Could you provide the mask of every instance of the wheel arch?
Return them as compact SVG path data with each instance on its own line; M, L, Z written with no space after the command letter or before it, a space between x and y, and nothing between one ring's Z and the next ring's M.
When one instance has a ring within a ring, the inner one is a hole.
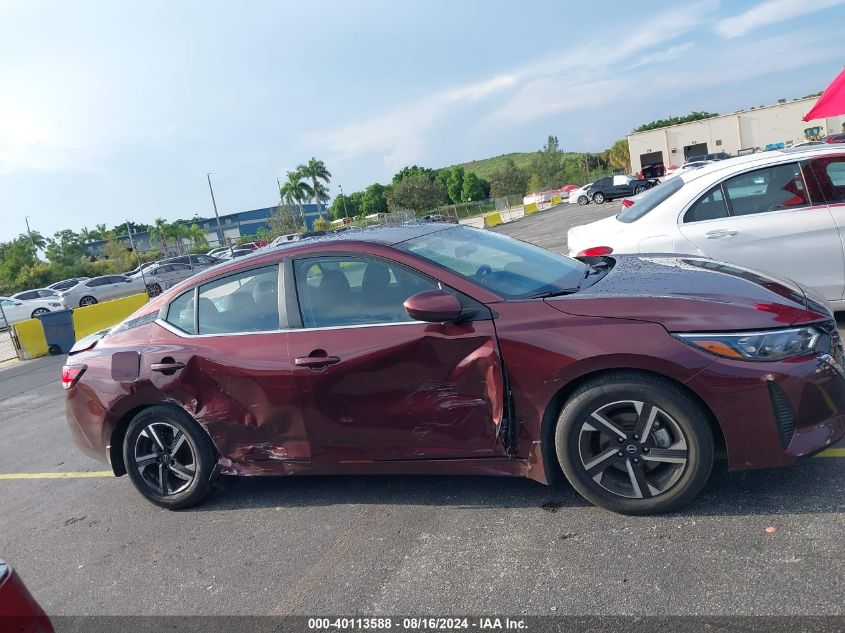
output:
M701 408L710 426L717 452L726 450L725 438L720 425L713 411L702 397L687 385L668 374L633 366L621 366L596 369L579 375L562 386L552 397L548 403L544 412L541 425L541 451L544 469L549 484L565 478L557 458L555 448L555 431L559 415L572 393L586 382L604 376L615 374L638 374L656 377L670 382L686 395Z
M123 456L123 443L130 423L141 412L154 406L163 406L168 407L186 416L196 424L210 439L215 452L219 455L219 451L213 439L205 426L201 424L185 409L170 402L151 402L135 406L122 413L118 418L110 435L108 449L109 462L115 475L119 477L127 474L126 467Z

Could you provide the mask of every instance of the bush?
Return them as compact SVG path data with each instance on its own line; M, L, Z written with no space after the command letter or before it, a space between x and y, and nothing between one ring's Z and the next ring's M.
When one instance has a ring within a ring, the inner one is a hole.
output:
M317 218L313 224L313 230L317 231L318 230L330 230L331 225L328 219L322 218Z

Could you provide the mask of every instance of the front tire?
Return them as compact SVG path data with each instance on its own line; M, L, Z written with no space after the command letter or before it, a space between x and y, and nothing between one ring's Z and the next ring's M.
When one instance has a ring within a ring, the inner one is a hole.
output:
M653 514L677 510L696 497L709 477L714 459L713 437L707 418L700 406L671 381L661 377L633 372L614 372L589 381L574 392L561 411L555 433L555 446L558 459L568 480L583 497L594 504L619 513L636 515Z
M646 189L646 187L642 186L637 186L634 190L634 194L637 195L645 191Z
M212 490L216 463L216 451L209 437L201 427L184 412L168 406L156 405L143 410L130 422L124 440L123 455L127 473L138 491L152 503L172 511L193 506L204 500Z
M148 296L153 297L160 295L162 291L161 287L158 283L154 283L147 286L147 290Z
M605 195L600 192L596 192L598 193L594 194L592 199L594 203L599 204L599 205L604 203L606 199Z
M45 308L37 308L32 312L31 317L33 319L38 317L39 316L47 314L51 311Z
M586 195L582 195L578 197L577 201L580 206L585 206L589 201L588 197Z
M80 299L79 304L80 307L84 307L97 304L98 302L96 298L92 296L85 296Z

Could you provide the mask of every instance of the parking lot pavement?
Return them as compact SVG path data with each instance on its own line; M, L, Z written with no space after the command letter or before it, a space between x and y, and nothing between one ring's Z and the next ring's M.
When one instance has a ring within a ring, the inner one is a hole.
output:
M0 556L12 561L49 614L337 614L721 614L842 614L845 606L845 458L815 458L784 470L726 473L721 461L699 499L679 514L655 517L624 517L587 505L565 482L548 487L527 480L468 477L344 477L223 479L207 503L190 511L168 512L146 503L127 480L102 476L103 465L82 455L71 442L66 428L59 374L62 358L45 358L0 369L0 475L75 472L84 476L72 479L0 478ZM572 205L514 223L509 229L526 235L538 230L537 221L557 241L566 228L556 229L569 212L612 211L609 206L579 208Z

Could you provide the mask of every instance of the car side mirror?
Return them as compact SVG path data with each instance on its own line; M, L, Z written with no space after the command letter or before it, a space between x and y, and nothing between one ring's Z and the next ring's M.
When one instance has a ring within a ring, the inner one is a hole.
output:
M462 306L455 296L442 290L433 290L416 293L404 301L404 307L411 318L419 321L440 323L455 320L461 316Z

